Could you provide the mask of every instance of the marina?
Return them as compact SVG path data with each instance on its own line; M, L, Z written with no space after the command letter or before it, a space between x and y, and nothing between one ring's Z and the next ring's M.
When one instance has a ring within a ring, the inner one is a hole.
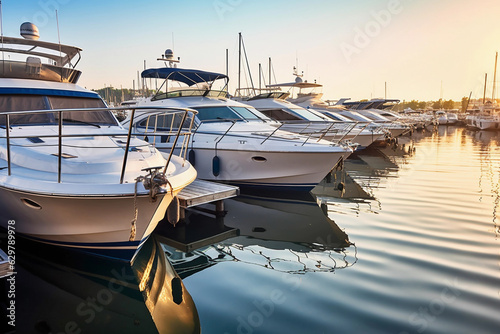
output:
M330 333L341 332L418 333L422 329L429 333L446 332L495 333L497 325L499 225L497 216L499 199L500 133L468 131L461 127L440 127L435 131L417 132L411 137L400 139L399 145L390 144L360 152L344 161L344 170L325 180L310 193L291 194L279 192L264 196L248 192L224 201L227 213L223 218L201 211L189 211L187 218L199 233L202 225L210 229L201 247L181 250L166 244L164 231L154 237L164 252L166 261L172 264L197 310L193 321L201 326L202 332L217 333L261 332ZM25 305L23 300L44 300L30 287L35 280L61 287L61 282L48 279L60 275L59 258L46 255L42 271L27 276L18 273L18 304ZM58 299L70 313L60 313L56 318L38 316L37 321L45 322L50 328L59 329L70 320L76 320L80 326L87 325L76 310L80 302L100 291L81 289L91 283L78 282L81 292L76 299ZM122 332L138 332L137 317L120 319L112 314L109 318L98 312L100 328L114 328L120 322L131 323ZM96 259L87 255L87 277L96 277ZM30 245L39 255L54 252L42 244ZM31 268L22 259L29 255L18 254L19 270ZM18 316L27 319L32 310L32 306L18 310ZM456 177L465 171L469 177L456 183ZM113 298L105 311L112 310L118 299ZM71 291L73 279L64 284L66 291ZM162 329L159 333L177 333L175 329ZM345 184L345 191L338 191L339 181ZM81 260L65 264L70 268L79 264ZM103 267L104 273L110 274L113 267ZM23 326L34 326L34 322L27 322ZM172 315L174 307L165 312ZM438 178L442 186L435 187ZM119 301L129 306L130 301Z
M130 24L117 23L115 15L131 16L128 0L112 11L107 3L89 17L91 5L57 0L48 4L39 2L31 21L19 20L20 4L7 3L7 17L0 1L0 311L0 333L47 334L53 333L270 334L400 333L498 333L500 300L500 110L497 83L497 51L492 80L476 62L493 54L489 42L483 50L476 46L446 59L438 69L419 52L410 53L407 35L431 38L435 33L410 31L407 21L425 4L390 2L382 10L364 0L357 7L374 8L362 22L355 18L353 4L333 2L319 6L289 1L276 12L275 2L256 12L253 4L220 1L188 7L182 2L169 7L166 27L183 26L180 42L152 25L159 17L153 1L134 6L134 17L145 23L140 37ZM220 48L237 26L247 26L247 13L260 14L244 43L242 29L232 50ZM284 19L294 21L293 30L270 43L261 33L278 22L281 30L286 26ZM440 41L432 51L434 64L444 51ZM60 31L59 10L72 8L71 23L65 13ZM440 99L435 99L437 75L454 83L441 81ZM344 29L355 24L353 43L338 40L352 34ZM101 13L118 29L101 28ZM399 41L398 48L381 47L392 37ZM460 79L445 66L462 68ZM300 47L292 57L285 45ZM455 5L472 16L476 9ZM130 75L133 89L121 86ZM178 23L190 13L190 26ZM267 59L256 67L252 57ZM212 30L223 23L228 32ZM456 27L465 41L465 27ZM82 18L91 18L75 31ZM474 84L471 73L482 76ZM104 33L111 33L114 38L102 39Z

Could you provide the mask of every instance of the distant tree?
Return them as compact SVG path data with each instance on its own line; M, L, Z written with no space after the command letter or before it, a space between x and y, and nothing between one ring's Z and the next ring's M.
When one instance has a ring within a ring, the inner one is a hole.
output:
M455 108L455 102L452 100L447 100L449 101L444 101L443 106L444 109L450 110Z
M122 102L126 100L130 100L138 94L142 94L142 91L134 91L130 89L116 89L112 87L107 87L105 88L97 89L93 90L100 95L108 104L112 103L118 106ZM148 96L152 95L154 91L149 89L144 93Z
M433 102L432 107L434 109L441 109L443 107L441 98L440 100Z
M426 109L427 105L427 102L423 101L420 101L418 104L418 109Z
M418 109L418 104L420 103L416 100L411 100L409 103L408 101L407 108L410 108L414 110Z
M467 111L468 99L469 101L468 97L463 97L461 101L461 110L464 114Z

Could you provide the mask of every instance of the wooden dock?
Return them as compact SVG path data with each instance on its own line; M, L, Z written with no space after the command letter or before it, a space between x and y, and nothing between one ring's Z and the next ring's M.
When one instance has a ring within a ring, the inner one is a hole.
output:
M186 187L177 195L181 208L185 209L196 206L209 203L214 203L216 207L216 214L224 214L224 209L223 200L229 198L234 197L239 195L239 187L196 179L196 180ZM181 210L181 218L184 218L184 210Z
M181 191L177 196L180 206L180 218L186 223L175 226L167 222L159 224L155 231L155 236L160 242L182 251L187 252L239 235L239 230L225 226L223 218L225 214L223 200L239 195L239 187L207 181L197 179ZM197 207L209 203L215 204L215 210L207 209L206 206L202 207ZM188 208L192 209L185 213Z

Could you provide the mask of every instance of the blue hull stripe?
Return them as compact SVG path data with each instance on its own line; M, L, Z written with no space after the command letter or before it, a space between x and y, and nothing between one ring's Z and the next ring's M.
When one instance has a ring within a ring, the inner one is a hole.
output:
M7 95L19 94L20 95L42 95L57 96L80 97L94 98L98 99L100 98L97 93L81 91L64 90L52 89L30 88L0 88L0 94Z

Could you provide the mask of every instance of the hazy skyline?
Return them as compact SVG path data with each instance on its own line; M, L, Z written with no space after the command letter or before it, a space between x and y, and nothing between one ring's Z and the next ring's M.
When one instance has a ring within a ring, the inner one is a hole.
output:
M230 89L233 93L237 82L238 33L242 32L255 85L258 81L258 64L261 63L266 74L268 58L272 59L277 82L293 81L293 67L297 64L305 79L323 84L324 99L352 98L352 100L384 97L384 83L387 82L387 97L405 100L436 100L440 98L458 100L472 92L473 99L483 96L484 74L488 73L487 96L491 98L495 52L500 49L500 2L484 0L470 1L460 0L318 1L275 0L271 1L252 0L170 1L99 1L53 0L25 1L3 0L3 35L18 37L20 24L25 21L34 22L39 28L42 40L54 42L58 41L55 11L58 10L61 43L83 48L82 59L78 66L83 73L79 84L90 89L97 89L106 86L129 88L146 61L147 67L160 67L164 65L156 60L166 49L173 48L176 55L181 57L181 66L225 73L225 49L229 50Z

